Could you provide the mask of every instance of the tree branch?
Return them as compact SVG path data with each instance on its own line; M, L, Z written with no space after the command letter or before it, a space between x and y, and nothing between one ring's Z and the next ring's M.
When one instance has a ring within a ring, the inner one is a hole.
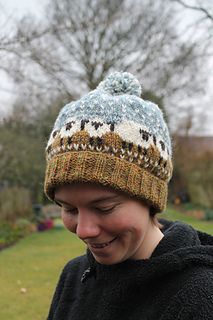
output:
M171 1L176 2L180 4L184 7L188 9L191 9L196 11L200 11L204 13L206 17L207 18L211 20L213 23L213 17L206 8L199 6L195 6L186 4L184 1L180 0L173 0Z

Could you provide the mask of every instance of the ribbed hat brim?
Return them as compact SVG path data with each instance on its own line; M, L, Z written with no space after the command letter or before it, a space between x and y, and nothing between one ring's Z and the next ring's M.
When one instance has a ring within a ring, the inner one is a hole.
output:
M70 184L74 182L91 182L96 183L113 188L117 190L122 191L138 198L146 201L159 212L162 212L166 207L168 187L166 182L153 175L146 170L134 164L111 155L88 151L76 152L71 151L59 154L55 156L49 161L47 165L44 190L47 196L53 201L55 189L61 185Z

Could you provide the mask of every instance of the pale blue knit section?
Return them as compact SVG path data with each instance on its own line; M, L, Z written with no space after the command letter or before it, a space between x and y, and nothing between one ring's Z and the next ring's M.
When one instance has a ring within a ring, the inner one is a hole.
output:
M111 74L100 83L97 88L98 90L102 90L113 96L115 96L125 94L132 95L140 97L141 96L142 88L138 80L131 74L127 72L115 72Z
M78 120L87 119L91 120L97 118L106 123L113 123L117 124L125 120L130 120L146 128L150 133L163 140L171 156L171 144L167 126L163 118L163 114L156 104L149 101L145 101L136 96L126 94L117 96L113 96L100 89L96 89L83 97L78 101L67 104L61 111L55 123L54 130L60 130L61 128L66 122L69 117Z

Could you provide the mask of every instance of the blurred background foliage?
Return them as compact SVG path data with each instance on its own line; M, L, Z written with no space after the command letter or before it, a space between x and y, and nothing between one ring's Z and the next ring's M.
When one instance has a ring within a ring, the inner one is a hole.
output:
M76 99L96 87L106 74L116 70L132 72L141 81L143 90L142 98L150 100L158 104L162 110L168 123L173 138L174 154L174 176L170 185L170 201L177 204L190 202L194 206L205 208L206 215L211 218L213 207L213 138L208 139L207 147L202 147L206 138L202 136L205 131L205 120L208 115L208 108L213 106L199 103L207 93L210 74L207 70L213 54L213 20L212 16L213 6L206 5L197 0L193 6L188 6L187 1L169 0L72 0L50 0L43 16L39 20L32 16L26 16L15 23L13 29L6 27L8 23L2 24L0 31L0 71L6 74L13 82L16 95L11 111L0 123L0 220L11 220L31 216L31 204L36 203L46 204L47 200L43 193L43 185L45 166L45 148L52 126L60 108L66 103ZM194 11L199 12L188 21L187 14Z

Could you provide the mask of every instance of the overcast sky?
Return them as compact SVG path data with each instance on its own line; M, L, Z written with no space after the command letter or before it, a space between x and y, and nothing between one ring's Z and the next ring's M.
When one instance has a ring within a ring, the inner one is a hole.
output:
M24 15L29 13L34 14L38 16L42 15L44 6L47 2L47 0L0 0L1 10L3 7L3 11L5 9L7 13L8 13L16 18L22 17Z
M37 18L42 17L44 8L48 0L0 0L0 10L5 16L9 17L11 24L15 23L15 21L20 19L26 15L35 15ZM15 90L11 81L8 76L4 73L0 71L0 120L10 111L11 107L16 95ZM0 20L1 25L4 23ZM2 20L3 15L1 15Z
M11 22L21 18L25 15L31 14L40 17L42 16L44 7L49 0L0 0L0 10L10 16ZM0 72L0 120L7 114L11 107L13 101L15 97L15 95L12 83L6 75ZM207 123L206 127L208 128L204 135L213 135L213 84L212 86L213 80L213 75L209 80L209 84L207 90L208 94L203 101L201 101L201 107L207 109L207 116L206 123ZM211 64L210 62L209 70L213 70L213 60ZM204 0L203 3L207 1L213 3L213 0ZM190 13L188 10L187 14L190 15Z

